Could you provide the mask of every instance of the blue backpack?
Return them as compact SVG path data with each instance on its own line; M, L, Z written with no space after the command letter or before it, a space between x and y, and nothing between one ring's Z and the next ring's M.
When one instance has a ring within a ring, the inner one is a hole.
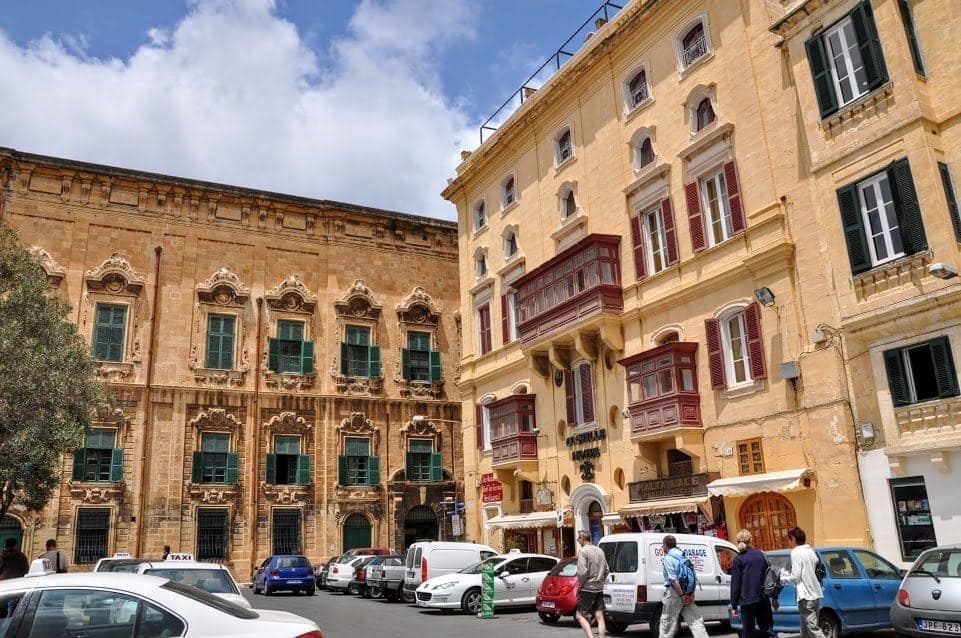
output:
M690 595L694 593L697 583L697 579L693 564L690 559L685 557L678 565L677 572L677 579L682 591L682 595Z

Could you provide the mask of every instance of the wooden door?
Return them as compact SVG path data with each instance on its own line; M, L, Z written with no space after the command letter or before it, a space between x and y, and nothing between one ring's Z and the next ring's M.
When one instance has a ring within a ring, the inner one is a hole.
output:
M763 492L749 497L741 506L739 510L739 521L740 527L749 530L752 534L754 546L763 551L767 551L787 547L786 532L797 525L796 513L793 504L783 495L771 492Z

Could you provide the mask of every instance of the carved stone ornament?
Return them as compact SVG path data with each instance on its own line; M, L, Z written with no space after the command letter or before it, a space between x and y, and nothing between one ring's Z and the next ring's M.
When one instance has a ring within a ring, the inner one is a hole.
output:
M64 278L66 273L65 268L56 261L48 251L40 247L34 246L28 249L32 256L38 261L45 272L49 283L54 287L58 287Z
M234 502L237 501L239 489L237 485L218 485L214 486L193 484L189 489L189 493L192 500L198 501L203 504L216 505Z
M126 415L122 409L101 405L96 408L92 420L92 427L117 428L117 436L118 446L122 448L122 443L126 438L131 426L131 418Z
M310 490L309 486L294 485L267 485L262 483L263 492L266 500L274 504L283 505L301 505L307 503L310 497Z
M438 437L440 432L429 419L422 421L417 421L411 420L401 427L401 433L408 436L429 437Z
M115 503L119 501L123 495L123 483L99 484L95 486L72 481L69 484L69 491L72 498L79 499L85 504L102 504Z
M380 502L367 504L361 507L356 507L344 510L337 510L335 513L335 518L338 525L342 525L347 518L352 514L359 513L368 517L372 517L377 520L381 520L383 516L383 507Z
M337 359L333 359L331 366L331 377L337 391L348 396L370 396L379 393L383 388L383 377L372 378L368 377L351 377L345 376L340 373L339 366Z
M85 277L88 290L113 294L122 294L138 296L144 287L145 281L142 275L135 271L128 260L119 253L115 253L95 268L86 272Z
M237 431L242 427L242 423L232 414L228 413L222 408L210 408L199 413L195 418L190 421L190 425L199 430L206 430Z
M342 420L341 424L336 428L340 437L361 435L362 436L371 436L371 454L376 456L378 447L380 435L379 428L375 426L371 420L364 413L354 412Z
M313 313L316 306L317 299L297 274L292 274L268 292L265 296L268 307L274 310L309 314Z
M339 317L364 320L375 322L379 319L382 309L382 304L377 303L370 289L364 280L357 278L342 297L334 302L335 309Z
M294 391L300 391L312 388L316 377L316 373L308 374L276 373L266 369L266 359L264 366L265 379L265 383L268 388L281 390Z
M249 300L249 289L243 285L238 275L228 267L222 267L198 285L196 289L199 300L204 303L222 306L242 307Z
M429 294L420 286L414 288L396 308L400 322L411 324L436 327L439 322L440 313Z
M98 377L112 383L131 381L134 375L134 364L127 362L99 362L94 374Z
M267 432L278 433L307 433L312 430L313 424L304 418L291 411L285 411L277 415L272 416L268 421L264 423L264 427Z

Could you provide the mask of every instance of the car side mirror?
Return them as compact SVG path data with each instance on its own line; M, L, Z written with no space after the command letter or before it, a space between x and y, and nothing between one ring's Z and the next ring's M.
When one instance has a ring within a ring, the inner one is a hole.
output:
M497 575L502 579L508 577L510 574L511 573L507 570L504 570Z

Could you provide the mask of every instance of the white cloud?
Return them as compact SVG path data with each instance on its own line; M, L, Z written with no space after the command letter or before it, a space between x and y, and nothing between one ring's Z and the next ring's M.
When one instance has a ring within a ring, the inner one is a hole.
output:
M313 197L339 200L452 219L455 211L438 195L458 162L457 154L476 134L455 100L443 95L436 66L445 45L455 38L471 37L472 8L460 0L439 4L428 0L362 0L343 35L324 51L310 51L293 24L279 17L271 0L210 0L192 4L188 15L171 30L149 29L140 48L127 59L98 60L86 56L84 36L44 37L21 49L0 31L0 145L27 151Z

